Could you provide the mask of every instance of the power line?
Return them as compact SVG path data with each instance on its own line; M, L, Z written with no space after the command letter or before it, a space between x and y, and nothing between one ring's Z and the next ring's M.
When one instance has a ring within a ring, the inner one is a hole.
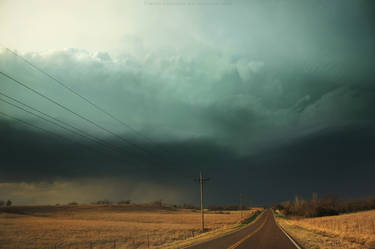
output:
M0 101L4 102L31 115L50 123L63 129L76 134L87 139L90 139L112 152L119 153L124 153L123 149L122 147L120 152L120 150L116 150L109 145L100 139L95 137L88 134L82 134L81 130L63 121L61 121L55 118L50 115L40 111L20 101L1 92L0 91L0 95L4 96L34 111L52 119L56 121L55 122L51 120L45 118L37 114L27 110L10 102L0 98ZM61 125L60 123L63 123L68 126L73 128L75 130L71 130ZM132 158L138 161L138 165L142 166L143 161L139 159L135 158ZM126 150L126 152L130 153L130 151ZM121 148L117 148L115 149L119 149ZM78 131L73 131L76 130ZM85 145L87 144L82 144ZM124 161L127 162L129 161Z
M87 139L89 139L101 145L106 146L107 146L103 140L95 137L72 125L64 121L58 119L52 116L33 107L19 100L4 93L0 91L0 95L12 100L13 101L34 111L40 114L53 120L58 123L61 123L66 126L70 128L71 129L69 129L65 127L60 127L62 128L78 135ZM9 104L14 105L8 102L6 102Z
M42 112L39 111L27 105L20 102L19 103L41 114L58 121L58 122L50 120L39 115L14 104L6 100L0 98L0 102L1 101L18 109L23 111L24 112L34 116L45 121L61 128L67 131L71 132L80 136L87 139L91 139L98 144L106 146L106 145L99 142L94 138L87 136L73 130L71 130L60 124L59 125L59 120L55 119L51 116ZM6 96L8 97L8 96L0 92L0 95ZM110 148L105 147L108 149L112 151L114 151ZM10 98L12 99L14 98L9 97ZM14 101L16 101L15 98Z
M36 126L26 121L10 116L10 115L0 111L0 115L1 115L8 118L9 119L11 119L21 123L27 126L29 126L35 129L41 130L42 131L47 134L52 135L50 136L56 137L60 139L64 139L65 140L66 138L50 131L46 129L42 128L38 126Z
M91 147L84 143L75 141L67 138L54 132L52 132L48 130L32 124L28 122L21 120L4 113L5 112L1 112L2 115L14 120L15 120L33 128L41 130L45 133L49 133L48 134L58 138L68 140L71 142L79 144L92 150L101 152L103 152L95 147L91 148ZM0 101L4 102L10 105L27 113L36 117L66 130L73 132L65 127L57 123L47 119L37 114L27 110L21 107L0 98ZM117 154L122 152L124 151L117 151L110 147L109 147L105 144L100 144L103 146L108 150ZM129 163L129 161L123 160L123 157L120 157L121 161L128 163ZM139 160L135 158L139 162L135 164L142 165L139 161ZM83 136L85 135L78 134L78 135ZM133 163L135 163L134 160Z
M69 139L65 137L50 131L41 127L35 125L28 122L14 117L10 115L0 111L0 116L2 116L12 120L14 120L26 126L28 126L38 130L40 130L48 135L58 139L61 140L68 140L73 143L77 143L83 145L85 148L96 152L97 150L96 150L85 144L74 141ZM103 152L99 150L98 150L99 152Z
M54 104L67 111L73 114L83 120L89 123L102 130L103 130L117 138L145 153L149 153L147 151L141 148L137 145L111 131L91 120L72 110L40 92L9 75L5 73L0 71L0 75L1 74L9 79L25 88L34 93Z
M50 78L64 88L80 98L93 107L99 111L105 114L112 119L116 121L126 127L139 137L141 137L151 143L155 142L150 138L144 135L135 129L125 122L121 120L114 115L103 108L99 106L92 101L64 83L49 73L34 64L25 58L14 51L5 46L0 44L3 47L9 52L22 59L23 61L36 70Z

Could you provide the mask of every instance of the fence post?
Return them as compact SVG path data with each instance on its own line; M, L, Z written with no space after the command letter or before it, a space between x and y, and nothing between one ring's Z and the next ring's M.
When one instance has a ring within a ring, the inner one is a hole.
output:
M93 249L93 245L91 241L90 242L90 249Z
M116 240L114 240L114 249L116 249Z

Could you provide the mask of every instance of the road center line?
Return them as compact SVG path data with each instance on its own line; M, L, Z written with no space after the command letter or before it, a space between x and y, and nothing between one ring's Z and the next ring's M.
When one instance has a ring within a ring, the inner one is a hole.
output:
M252 236L260 230L261 230L263 226L264 226L267 221L269 217L268 216L264 219L266 220L255 230L249 234L244 237L240 240L231 246L226 249L234 249L241 245L241 244Z

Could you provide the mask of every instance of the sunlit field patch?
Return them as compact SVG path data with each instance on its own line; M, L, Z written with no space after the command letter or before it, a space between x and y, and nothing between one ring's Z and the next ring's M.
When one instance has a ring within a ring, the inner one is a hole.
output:
M200 232L200 212L195 210L168 208L157 208L146 205L84 205L80 206L71 206L13 207L5 212L0 212L0 247L9 249L18 248L56 248L90 248L90 244L94 248L157 248L163 245L198 236ZM230 228L239 224L241 219L240 211L231 211L217 212L209 211L206 215L205 224L208 231L218 230ZM243 211L247 214L253 211Z

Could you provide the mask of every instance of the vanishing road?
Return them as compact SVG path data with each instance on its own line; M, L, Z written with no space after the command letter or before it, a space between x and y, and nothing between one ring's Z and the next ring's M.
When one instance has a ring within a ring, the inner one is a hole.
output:
M300 249L302 248L289 238L279 227L276 222L271 210L266 210L261 217L252 224L245 228L239 231L226 235L222 237L199 244L188 247L185 249Z

